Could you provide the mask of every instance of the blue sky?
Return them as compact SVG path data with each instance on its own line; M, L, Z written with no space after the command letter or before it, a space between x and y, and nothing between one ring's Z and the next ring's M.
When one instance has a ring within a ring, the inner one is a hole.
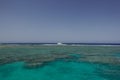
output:
M120 43L120 0L0 0L0 42L60 42L107 42L111 42Z

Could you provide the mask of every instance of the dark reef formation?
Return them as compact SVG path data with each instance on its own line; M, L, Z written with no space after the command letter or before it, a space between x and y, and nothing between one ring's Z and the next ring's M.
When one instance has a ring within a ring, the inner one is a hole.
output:
M26 47L22 46L23 47L19 46L3 46L1 47L0 48L0 65L1 65L14 62L20 61L25 62L25 63L24 67L27 68L34 68L46 65L47 63L58 60L70 61L83 62L98 63L105 64L109 64L120 65L120 57L116 57L116 55L112 53L116 51L117 55L119 55L120 49L120 47L116 47L111 49L112 48L106 47L86 47L88 46L84 47L80 46L79 47L71 46L50 46L52 47L45 46L47 47L43 46L24 46ZM43 51L48 51L45 53L43 53Z

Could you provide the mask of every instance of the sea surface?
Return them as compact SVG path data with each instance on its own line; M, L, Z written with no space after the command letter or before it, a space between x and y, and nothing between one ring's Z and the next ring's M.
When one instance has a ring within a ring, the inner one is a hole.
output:
M50 45L52 46L46 45L32 45L27 44L23 45L14 44L1 44L0 47L0 80L119 80L120 78L120 47L118 44L117 46L113 45L107 46L109 45L102 45L104 46L98 45L91 45L93 46L87 45L78 46L74 45ZM72 57L71 59L67 58L51 60L46 63L43 65L31 68L29 68L25 67L26 63L26 61L22 60L24 56L29 56L24 58L26 59L24 60L28 59L29 61L29 57L31 57L33 61L33 57L40 54L47 56L50 54L52 55L61 54L61 53L66 55L69 57L73 56ZM16 60L16 58L20 58L20 60Z

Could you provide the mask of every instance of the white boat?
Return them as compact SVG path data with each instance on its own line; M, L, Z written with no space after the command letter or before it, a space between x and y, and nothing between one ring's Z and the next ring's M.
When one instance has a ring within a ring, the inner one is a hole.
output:
M57 45L62 45L62 43L58 42Z
M57 45L66 45L60 42L58 42Z

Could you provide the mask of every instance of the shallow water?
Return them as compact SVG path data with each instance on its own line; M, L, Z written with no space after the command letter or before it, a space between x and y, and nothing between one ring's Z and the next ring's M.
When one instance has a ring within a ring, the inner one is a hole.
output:
M45 64L44 66L40 66L36 68L26 68L24 67L25 63L24 61L11 62L3 65L0 65L0 80L119 80L120 78L120 65L116 63L117 64L114 64L106 60L110 60L111 62L111 59L115 58L115 62L116 61L116 58L120 58L119 56L120 52L120 47L89 47L91 46L87 47L76 47L64 46L54 47L34 46L29 46L25 47L22 46L18 47L10 47L0 48L0 55L4 56L9 55L11 56L11 54L17 56L23 56L31 54L42 54L44 53L46 55L52 53L61 53L68 54L74 57L76 59L74 60L67 61L63 59L58 59ZM103 62L101 58L101 54L104 61ZM106 59L106 58L110 56L110 59ZM79 57L83 57L83 62L82 59ZM73 54L76 53L78 54ZM97 56L97 61L96 59ZM77 60L80 59L81 59L81 60ZM117 59L118 60L120 60L120 59ZM103 56L104 54L104 58Z
M54 61L56 62L52 62L43 67L40 67L36 69L27 69L23 68L23 64L25 63L20 62L9 64L1 66L0 67L0 80L68 80L66 79L73 80L108 80L103 77L99 76L99 75L96 71L98 70L96 69L100 67L100 66L96 64L84 63L70 62L58 61Z

